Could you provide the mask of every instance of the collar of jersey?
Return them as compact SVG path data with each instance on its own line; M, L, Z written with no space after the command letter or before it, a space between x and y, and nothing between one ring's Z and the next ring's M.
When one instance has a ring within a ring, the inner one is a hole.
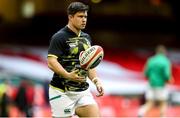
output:
M78 35L76 35L76 33L71 30L67 25L66 28L68 31L73 33L74 34L78 37L82 36L81 35L81 30Z

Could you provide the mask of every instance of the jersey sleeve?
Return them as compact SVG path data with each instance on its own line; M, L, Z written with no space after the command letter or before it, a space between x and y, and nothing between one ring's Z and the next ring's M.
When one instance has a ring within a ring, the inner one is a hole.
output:
M166 65L166 67L164 69L165 79L168 80L171 78L171 71L172 67L171 69L171 63L169 61Z
M148 59L144 67L144 73L145 77L147 77L148 79L149 75L150 69L149 71L150 65L150 59Z
M64 37L60 35L56 35L52 36L48 50L48 57L51 56L53 56L57 58L61 56L62 56L64 51L63 52L64 48L64 42L63 44Z

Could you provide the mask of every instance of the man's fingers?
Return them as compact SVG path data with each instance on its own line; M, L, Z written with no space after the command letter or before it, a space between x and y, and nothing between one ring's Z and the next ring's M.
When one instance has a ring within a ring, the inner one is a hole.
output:
M73 71L71 72L73 73L78 73L79 70L78 69Z
M84 82L86 79L83 77L78 76L78 80L82 82Z
M105 95L103 94L105 93L100 93L95 96L99 97Z
M98 91L100 93L95 96L99 97L104 95L104 91L102 87L101 86L97 86L97 89Z
M75 81L82 82L84 82L86 79L83 77L77 75L79 74L76 74L75 77Z
M87 80L85 78L78 75L79 70L77 70L79 69L75 70L71 72L71 76L73 81L81 82L85 82Z

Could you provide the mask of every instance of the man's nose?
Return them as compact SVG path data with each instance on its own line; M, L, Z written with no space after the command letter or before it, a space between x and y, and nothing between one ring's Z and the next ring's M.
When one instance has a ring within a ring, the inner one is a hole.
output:
M83 16L83 21L86 21L88 19L84 17Z

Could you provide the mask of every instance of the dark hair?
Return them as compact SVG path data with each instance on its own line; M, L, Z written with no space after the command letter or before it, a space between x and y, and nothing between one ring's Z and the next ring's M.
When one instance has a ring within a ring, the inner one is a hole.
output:
M89 6L84 4L85 3L79 2L73 2L68 6L67 11L68 16L69 15L73 15L80 11L88 11L89 10Z

